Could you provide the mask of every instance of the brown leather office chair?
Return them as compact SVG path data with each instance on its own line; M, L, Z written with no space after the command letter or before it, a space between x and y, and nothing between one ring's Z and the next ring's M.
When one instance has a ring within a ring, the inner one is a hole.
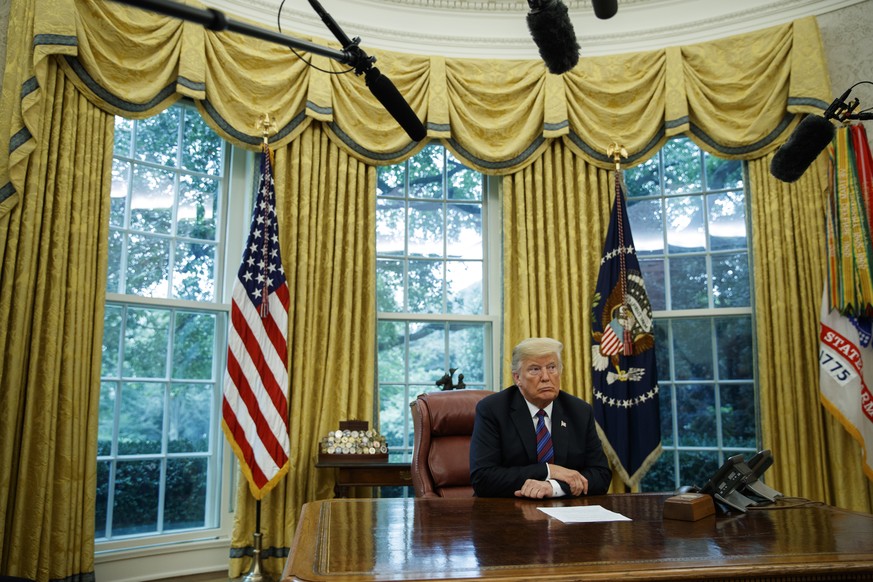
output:
M411 404L414 430L414 449L411 465L412 479L416 497L473 497L473 491L470 479L469 451L476 405L482 398L494 393L488 390L464 390L433 392L419 395Z

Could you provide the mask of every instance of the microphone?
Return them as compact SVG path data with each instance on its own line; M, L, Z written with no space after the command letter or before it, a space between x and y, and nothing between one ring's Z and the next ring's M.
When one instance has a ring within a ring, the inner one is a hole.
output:
M781 181L790 183L797 181L811 165L819 155L831 142L835 134L835 129L829 118L810 113L799 123L787 141L779 148L771 161L770 168L771 175Z
M592 0L592 4L596 17L600 19L608 19L612 17L616 14L618 9L617 0Z
M389 78L381 74L378 68L371 66L365 73L365 82L371 92L414 141L422 141L426 136L426 131L422 123L401 94Z
M568 9L560 0L528 0L531 11L527 14L527 22L531 35L548 70L553 74L562 74L572 69L578 63L580 46L577 41L572 23L569 18Z

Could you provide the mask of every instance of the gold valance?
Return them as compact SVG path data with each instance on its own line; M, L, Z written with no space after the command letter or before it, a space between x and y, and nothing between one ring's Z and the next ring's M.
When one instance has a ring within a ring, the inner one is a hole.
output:
M687 134L706 150L724 157L753 158L776 149L797 122L796 114L819 111L830 102L830 90L817 23L810 17L764 30L704 43L645 52L581 59L575 68L562 76L550 75L540 60L450 59L373 50L379 69L390 78L426 125L429 139L440 139L460 159L485 173L505 175L525 167L545 151L549 140L562 139L572 152L600 168L612 165L604 150L608 144L618 140L629 150L628 166L646 160L672 135ZM361 76L339 73L348 68L323 56L306 54L318 68L310 67L287 47L230 32L213 32L201 26L104 0L45 0L22 23L11 19L8 28L33 31L28 35L11 35L10 58L4 81L3 110L11 113L0 124L10 150L0 153L0 205L9 206L22 189L25 163L40 123L40 98L46 58L57 58L78 87L98 106L115 114L137 118L154 115L185 95L194 100L211 126L226 140L254 150L262 139L253 122L266 112L276 119L278 130L271 140L275 148L293 141L312 121L323 122L333 142L350 155L368 164L393 164L415 154L425 144L413 142L368 90ZM337 48L333 42L297 36L303 40ZM14 59L16 51L31 51L31 59ZM11 18L23 19L16 10Z

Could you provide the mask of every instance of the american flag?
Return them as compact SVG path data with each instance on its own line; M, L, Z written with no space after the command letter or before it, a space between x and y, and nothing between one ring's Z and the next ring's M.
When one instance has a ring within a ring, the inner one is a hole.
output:
M248 240L233 289L227 363L222 411L222 428L240 463L254 497L260 501L280 480L289 469L287 334L289 292L281 261L276 214L274 185L269 151L265 145L262 157L261 174Z

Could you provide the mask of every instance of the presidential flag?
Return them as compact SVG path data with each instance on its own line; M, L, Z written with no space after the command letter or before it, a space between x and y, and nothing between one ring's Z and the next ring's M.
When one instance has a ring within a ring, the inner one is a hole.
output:
M239 461L254 497L260 501L289 470L289 447L287 339L289 292L281 261L270 150L264 145L261 164L261 174L247 243L233 289L227 360L222 412L222 428Z
M616 194L602 256L593 305L593 338L592 353L594 408L599 433L614 470L628 487L636 487L661 454L660 417L652 312L632 239L620 176L616 173Z
M832 184L826 209L828 265L828 277L822 299L820 333L820 400L861 446L862 466L867 478L873 479L873 350L871 343L871 313L873 298L873 255L870 236L871 196L873 192L873 161L863 125L838 128L829 152L831 158Z

